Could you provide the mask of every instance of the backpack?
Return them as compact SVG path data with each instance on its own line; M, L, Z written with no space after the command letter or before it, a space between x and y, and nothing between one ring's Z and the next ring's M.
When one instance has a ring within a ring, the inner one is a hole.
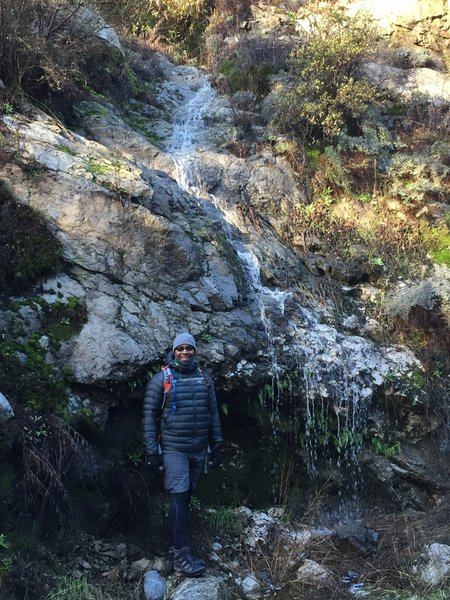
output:
M176 413L177 408L176 403L176 381L170 366L166 364L162 366L162 370L164 374L163 390L164 392L163 397L163 401L161 407L161 414L163 411L165 406L167 395L173 388L172 407L172 412ZM197 364L197 369L200 374L205 382L208 387L210 384L208 379L204 371Z

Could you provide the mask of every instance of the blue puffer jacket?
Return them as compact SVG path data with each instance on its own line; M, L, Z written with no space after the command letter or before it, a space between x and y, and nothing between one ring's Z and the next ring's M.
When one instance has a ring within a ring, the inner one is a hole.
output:
M182 366L175 363L171 354L171 358L168 362L174 379L167 394L162 412L161 412L164 396L164 374L161 369L147 384L144 399L144 412L143 421L145 450L148 455L158 453L158 441L164 450L170 450L187 453L194 453L206 450L208 444L212 447L222 441L221 427L214 385L207 374L199 370L197 361L193 360L189 366Z

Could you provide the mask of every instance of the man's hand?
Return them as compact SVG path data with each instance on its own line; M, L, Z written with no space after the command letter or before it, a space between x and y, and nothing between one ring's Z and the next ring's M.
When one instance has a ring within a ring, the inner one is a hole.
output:
M218 444L212 447L210 456L209 463L210 468L215 468L219 467L222 463L221 444Z
M153 455L148 455L146 460L146 464L150 472L156 475L162 475L164 471L164 467L162 455L158 454L151 454Z

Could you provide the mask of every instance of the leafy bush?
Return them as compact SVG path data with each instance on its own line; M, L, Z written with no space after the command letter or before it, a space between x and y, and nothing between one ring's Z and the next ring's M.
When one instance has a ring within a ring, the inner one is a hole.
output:
M270 92L270 75L278 71L285 66L291 46L290 43L268 36L266 37L241 37L232 53L221 61L218 66L218 71L226 77L228 94L241 90L250 91L260 98Z
M189 56L198 55L201 36L208 24L208 20L213 10L214 4L213 0L167 0L163 3L159 0L98 0L98 4L107 19L111 21L125 33L159 42L173 47L177 46Z
M358 136L361 131L361 122L368 116L368 107L379 98L376 90L359 72L360 65L369 55L376 38L376 31L370 19L362 14L354 17L328 9L311 21L303 43L293 50L291 55L290 72L292 87L280 101L278 120L282 129L295 132L303 137L307 136L319 138L333 139L343 132Z
M1 584L2 577L8 573L12 566L13 562L13 558L10 551L10 544L7 540L5 534L0 533L0 582Z
M217 0L214 4L214 9L210 18L207 30L207 35L214 35L227 36L236 31L243 20L249 18L252 4L251 0Z
M386 179L386 191L406 204L412 204L418 207L428 200L434 200L445 201L450 191L448 182L449 168L437 160L423 155L408 155L400 154L393 157Z
M43 411L67 417L67 391L62 378L51 365L45 362L44 351L37 341L33 339L28 342L25 348L20 349L6 343L0 343L0 387L11 399L37 411ZM26 357L25 364L21 361L24 354Z
M266 64L252 65L253 64L241 65L240 60L227 59L220 64L219 72L227 78L228 90L231 93L241 90L252 90L256 95L261 96L268 92L269 86L269 76L272 70L270 65Z

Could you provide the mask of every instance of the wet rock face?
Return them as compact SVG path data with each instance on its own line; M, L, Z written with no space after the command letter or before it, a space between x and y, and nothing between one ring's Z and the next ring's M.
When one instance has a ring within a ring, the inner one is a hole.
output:
M366 479L372 495L380 499L388 499L400 508L412 508L418 510L428 510L433 504L435 496L449 489L446 477L446 467L436 446L425 440L416 446L403 444L398 454L389 458L382 456L369 457L365 462Z

